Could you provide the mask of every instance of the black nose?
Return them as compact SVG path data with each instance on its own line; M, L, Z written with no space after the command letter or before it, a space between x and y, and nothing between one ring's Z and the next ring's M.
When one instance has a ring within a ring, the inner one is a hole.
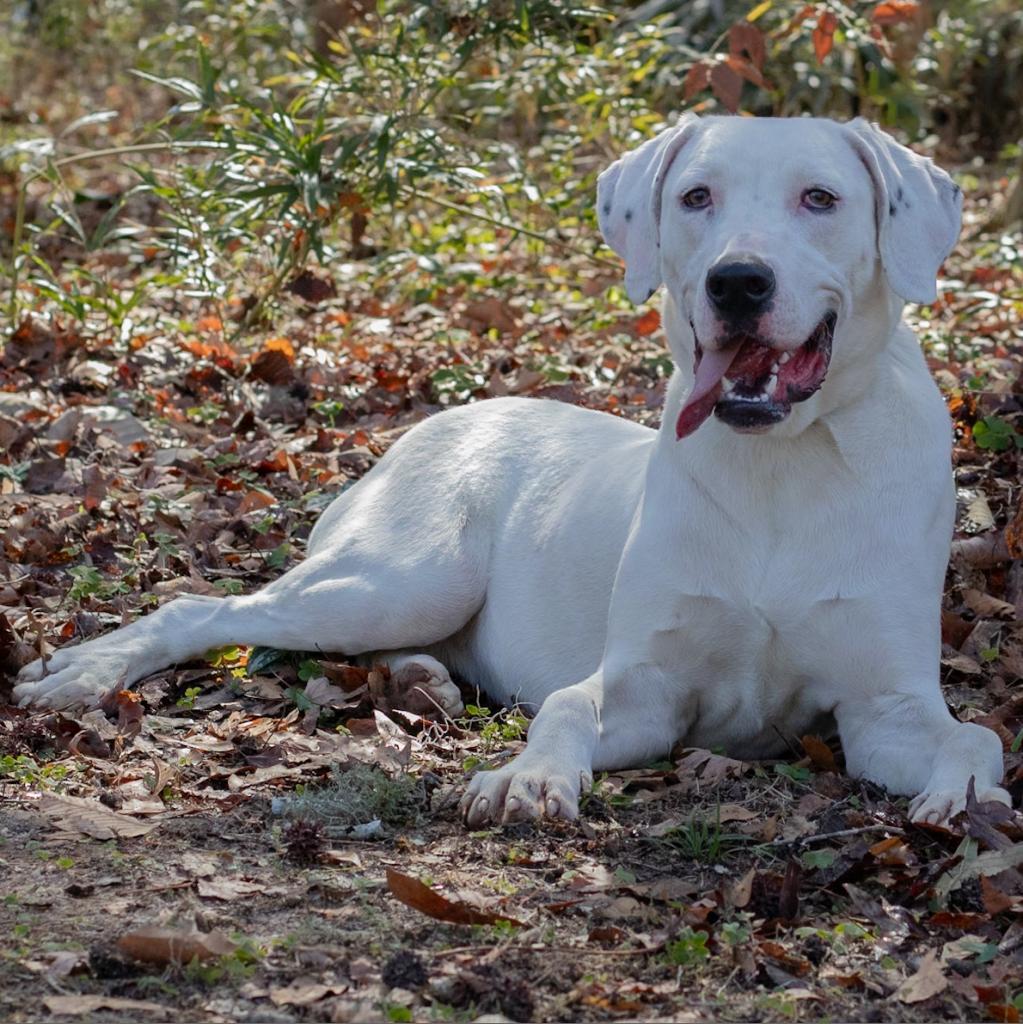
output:
M736 262L717 264L707 275L706 286L707 294L717 311L728 318L749 316L761 312L775 292L776 282L774 272L767 265L756 262Z

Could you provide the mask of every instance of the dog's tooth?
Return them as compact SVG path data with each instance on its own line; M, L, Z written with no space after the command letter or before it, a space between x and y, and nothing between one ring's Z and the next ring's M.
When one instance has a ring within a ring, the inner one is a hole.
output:
M791 352L784 352L777 362L781 365L784 365L790 360L791 356Z
M734 382L729 380L726 377L722 382L722 389L725 394L730 394L733 390L735 386Z
M768 394L773 393L777 385L778 381L777 369L768 377L765 390Z

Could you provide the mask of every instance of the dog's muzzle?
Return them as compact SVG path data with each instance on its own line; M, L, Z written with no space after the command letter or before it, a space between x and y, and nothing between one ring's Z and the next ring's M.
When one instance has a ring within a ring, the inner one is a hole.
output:
M678 416L676 434L679 439L689 436L713 413L720 419L737 430L754 432L764 430L786 418L794 403L806 400L822 386L829 365L837 316L829 311L804 343L794 350L783 350L772 347L754 336L741 334L732 338L726 346L718 349L704 349L697 337L694 366L694 385Z

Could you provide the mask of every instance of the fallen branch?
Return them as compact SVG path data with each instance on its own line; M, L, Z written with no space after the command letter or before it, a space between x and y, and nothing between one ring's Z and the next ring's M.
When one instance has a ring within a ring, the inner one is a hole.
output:
M905 830L899 827L879 823L876 824L811 835L789 839L776 839L761 845L772 847L791 845L805 845L853 836L866 833L882 831L894 835L906 835Z

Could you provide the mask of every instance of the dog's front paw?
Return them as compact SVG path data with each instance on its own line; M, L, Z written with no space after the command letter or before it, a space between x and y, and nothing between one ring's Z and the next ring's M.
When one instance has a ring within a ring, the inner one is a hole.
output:
M942 825L965 809L967 799L965 790L939 790L934 792L925 792L916 797L910 804L909 811L911 820L915 822ZM976 796L979 803L996 801L1011 807L1011 797L1007 791L999 787L991 787L980 791Z
M567 771L564 765L546 763L541 759L529 757L529 749L503 768L478 772L473 778L461 802L461 809L466 822L471 827L477 827L489 822L505 824L545 817L572 820L578 817L580 788L589 786L592 777L588 771Z
M73 707L96 708L106 695L124 686L127 674L124 656L111 652L86 651L88 644L55 652L46 662L41 659L26 665L18 674L18 682L13 691L14 701L21 706L33 705L59 710Z

